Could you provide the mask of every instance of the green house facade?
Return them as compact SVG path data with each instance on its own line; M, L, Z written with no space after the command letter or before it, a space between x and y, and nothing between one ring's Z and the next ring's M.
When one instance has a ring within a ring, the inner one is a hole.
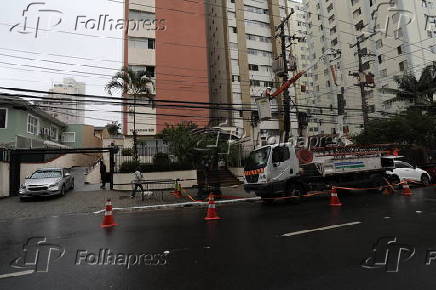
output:
M31 148L54 147L62 148L66 147L73 148L96 147L101 147L101 139L94 136L95 127L91 125L81 124L66 124L40 109L28 101L15 97L10 97L0 96L0 148L18 148L22 149Z

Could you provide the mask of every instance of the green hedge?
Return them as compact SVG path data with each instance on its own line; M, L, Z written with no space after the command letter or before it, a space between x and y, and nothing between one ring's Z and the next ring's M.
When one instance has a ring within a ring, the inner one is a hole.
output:
M193 166L190 164L170 163L168 162L151 164L149 163L141 163L133 161L126 161L121 164L119 171L121 173L134 173L138 168L141 173L154 172L176 171L180 170L192 170Z

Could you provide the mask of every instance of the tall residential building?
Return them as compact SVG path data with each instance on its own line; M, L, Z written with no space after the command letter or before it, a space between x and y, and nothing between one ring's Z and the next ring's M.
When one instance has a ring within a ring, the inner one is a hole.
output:
M124 66L137 70L146 70L154 83L154 96L156 106L153 107L151 103L144 105L147 99L140 100L142 105L136 107L136 129L139 136L152 136L161 131L168 124L173 125L183 121L192 121L201 126L207 126L209 122L209 108L194 103L209 103L207 51L206 32L205 33L206 19L204 4L199 2L172 0L163 1L147 0L139 0L131 1L125 0L125 19L129 19L129 29L125 30L124 53ZM127 136L132 136L134 119L132 113L123 113L123 133ZM180 105L187 105L181 102L192 102L191 106L201 106L204 108L181 108ZM125 106L124 112L133 112L133 106ZM160 100L175 101L180 103L158 102Z
M55 83L49 91L53 93L59 93L57 94L51 94L45 97L54 98L60 98L63 100L58 103L55 101L39 101L35 103L41 106L41 110L45 111L62 122L69 124L85 124L85 103L83 102L84 98L82 97L68 96L63 94L86 94L86 83L74 81L74 78L64 78L62 83ZM57 109L56 107L62 107L62 110Z
M360 89L357 85L358 77L350 75L359 71L359 63L357 47L349 47L357 41L361 42L362 67L365 75L374 75L375 88L365 88L364 94L368 106L369 118L380 117L384 112L391 113L397 113L409 105L399 102L388 102L394 95L383 94L377 88L387 87L395 88L394 78L408 72L413 72L418 78L423 68L436 60L436 41L434 37L434 26L426 25L426 15L436 15L436 6L429 1L419 0L352 0L348 1L338 0L304 0L308 15L310 56L312 60L317 59L328 48L333 48L341 51L341 56L336 59L330 59L322 62L310 72L314 81L313 94L308 103L322 108L316 109L318 117L312 116L310 126L322 133L331 133L341 129L341 117L337 116L339 102L345 101L344 127L351 133L358 133L363 127L362 94Z
M278 88L283 80L275 74L273 70L274 60L281 56L281 44L276 28L285 17L294 9L294 13L285 27L285 33L287 37L286 46L290 45L289 36L304 38L306 32L304 7L300 2L280 0L261 1L247 0L214 0L207 3L208 24L209 68L210 95L213 103L232 105L239 111L219 110L213 110L212 115L216 124L224 123L240 129L244 129L245 135L251 138L251 145L263 144L271 136L279 137L283 126L282 97L272 100L273 118L267 121L253 122L256 116L251 110L256 109L255 98L261 96L267 87ZM297 58L298 71L308 64L307 43L294 40L295 44L290 47L286 53L288 57L291 51ZM303 83L303 88L308 85L309 79L305 77L289 90L293 102L298 103L300 98L305 98L301 87ZM291 120L293 132L296 133L297 125L294 105L292 109ZM289 77L294 73L290 72Z

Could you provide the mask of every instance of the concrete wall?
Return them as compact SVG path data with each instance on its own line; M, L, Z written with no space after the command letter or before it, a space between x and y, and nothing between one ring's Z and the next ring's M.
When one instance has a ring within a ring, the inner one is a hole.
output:
M10 196L9 195L9 163L4 162L0 162L0 197Z
M94 167L90 168L90 170L86 176L85 179L85 183L88 184L98 184L101 182L100 175L100 165L98 162Z
M145 180L163 180L172 179L170 180L179 179L189 179L181 182L182 187L187 188L192 187L197 184L197 170L189 170L187 171L178 171L162 172L144 173L143 175ZM131 190L132 188L130 184L133 178L133 173L116 173L114 175L114 190ZM165 185L156 185L156 188L162 189L165 188L173 188L173 185ZM128 184L130 185L115 185L116 184Z

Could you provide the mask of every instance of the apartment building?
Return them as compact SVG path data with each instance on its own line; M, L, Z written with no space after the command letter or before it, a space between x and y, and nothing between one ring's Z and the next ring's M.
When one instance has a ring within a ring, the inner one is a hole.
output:
M64 94L86 94L86 84L82 82L78 82L72 78L64 78L62 83L55 83L49 91L55 93L45 96L51 98L58 98L63 100L58 102L52 100L48 101L36 101L35 103L39 105L41 109L62 122L66 124L85 124L85 105L83 97L69 96ZM62 110L59 109L61 106ZM66 101L70 100L70 102Z
M136 132L142 138L152 137L168 125L174 125L183 121L192 121L201 126L207 126L209 122L209 109L180 108L181 103L162 103L158 100L193 102L209 102L207 51L206 32L205 33L206 19L204 4L190 1L170 0L166 1L144 0L125 1L125 19L129 19L129 29L125 29L124 54L124 66L137 70L146 70L154 83L154 98L157 102L155 107L150 103L136 107ZM123 133L127 136L132 136L134 124L133 119L133 113L123 113ZM133 107L125 106L124 112L133 112ZM180 105L177 108L171 105ZM143 99L143 103L148 101Z
M365 98L368 106L369 118L379 117L386 113L397 113L409 105L401 102L387 102L395 96L382 93L376 89L384 87L395 88L394 77L402 75L406 72L414 72L419 78L421 70L435 60L435 41L433 32L426 24L427 15L436 15L435 6L431 1L417 0L397 0L393 1L373 0L305 0L304 3L308 12L309 36L309 44L311 59L315 60L328 48L333 48L341 51L340 57L336 59L329 59L318 64L311 72L314 82L312 99L308 102L323 108L315 109L319 115L311 117L310 130L317 130L321 133L333 133L344 129L352 134L359 132L363 128L362 95L359 87L355 85L358 81L358 77L351 75L359 71L359 62L357 54L357 47L349 47L359 41L361 48L363 70L366 76L374 74L375 88L365 88ZM345 103L345 111L343 116L338 116L338 107L340 102Z
M235 111L223 110L213 110L212 115L216 123L226 123L230 126L243 130L246 136L250 137L252 146L264 144L269 136L280 137L280 132L283 128L282 97L272 100L273 119L256 122L256 114L252 112L256 107L255 98L261 96L267 87L278 88L282 82L273 70L274 60L281 56L281 43L276 28L293 8L295 12L285 28L285 35L300 37L301 41L294 40L287 53L288 58L291 51L296 57L298 70L303 68L308 64L307 45L304 41L306 31L304 6L300 3L295 1L274 0L268 1L240 0L214 0L207 3L208 22L207 29L209 52L209 71L210 93L212 102L222 104L232 104ZM302 87L304 92L310 81L305 76L296 86L289 89L293 102L299 102L299 97L303 98ZM291 119L293 134L296 134L297 126L295 111L295 105L292 109ZM290 41L286 41L286 45L290 46ZM288 76L292 76L295 72L290 72Z

